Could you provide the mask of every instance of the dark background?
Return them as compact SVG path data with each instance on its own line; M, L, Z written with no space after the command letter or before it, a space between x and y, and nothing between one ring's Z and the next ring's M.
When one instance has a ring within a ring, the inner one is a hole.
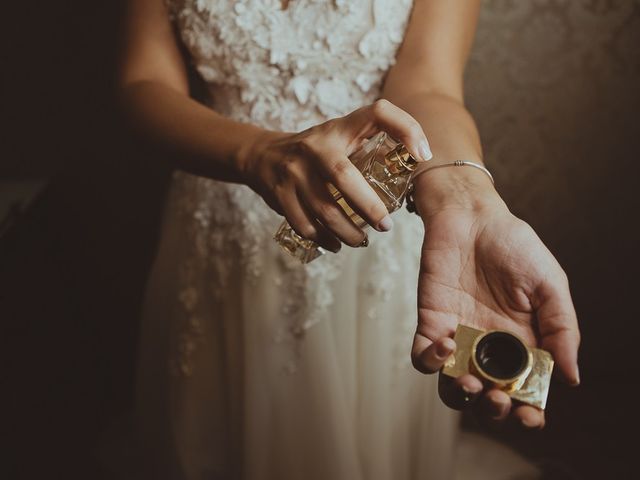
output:
M102 433L131 408L140 298L152 256L170 167L162 154L131 140L120 124L112 93L122 2L13 2L3 6L0 186L7 194L3 208L13 207L0 224L0 451L0 479L103 478L98 446ZM468 69L469 108L474 112L484 139L487 162L512 210L533 225L568 272L583 332L581 363L582 384L577 390L555 385L550 398L547 429L539 433L497 434L546 468L548 478L634 478L631 459L637 420L638 271L640 238L636 224L639 219L640 4L634 0L513 2L496 0L485 3L476 45Z

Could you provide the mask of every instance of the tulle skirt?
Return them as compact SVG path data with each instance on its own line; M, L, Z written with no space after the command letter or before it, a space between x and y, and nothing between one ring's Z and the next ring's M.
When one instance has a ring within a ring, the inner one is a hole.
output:
M442 404L437 395L437 376L422 376L411 367L409 356L416 318L416 293L421 221L404 210L394 214L395 226L390 234L371 233L371 247L356 249L346 247L338 254L319 258L312 263L338 262L329 279L319 283L294 275L305 266L294 266L272 239L261 246L263 263L259 274L248 276L240 266L227 270L222 290L215 269L202 268L190 281L191 295L199 299L197 311L185 317L185 286L180 284L180 267L193 239L182 226L176 198L169 198L159 251L151 274L144 303L138 375L137 418L140 444L149 477L158 479L335 480L446 479L451 477L458 416ZM321 295L330 294L319 320L292 329L287 317L295 314L295 296ZM371 269L392 254L390 271ZM268 228L274 231L281 218L276 215ZM314 276L329 275L320 267ZM242 256L241 250L222 254ZM327 292L309 292L320 287Z

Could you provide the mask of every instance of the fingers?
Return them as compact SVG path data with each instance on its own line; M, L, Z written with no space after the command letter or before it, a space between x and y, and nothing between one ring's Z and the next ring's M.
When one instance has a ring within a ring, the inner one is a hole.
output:
M458 410L463 410L473 405L476 401L483 390L483 386L480 380L476 377L470 374L464 375L460 377L456 378L449 377L440 373L438 385L440 397L444 404L453 409Z
M326 249L337 253L341 247L340 241L333 236L326 228L317 222L304 206L293 189L282 189L279 193L279 202L286 218L290 225L298 235L306 239L312 240L322 247Z
M491 428L514 427L528 429L540 429L544 427L545 423L545 418L544 411L528 405L514 403L505 392L495 389L488 389L472 407L475 418L482 424Z
M511 398L505 392L492 388L486 389L480 379L471 374L467 374L454 378L441 374L439 378L439 395L443 402L451 408L458 410L469 410L473 413L477 420L486 425L496 425L502 423L508 418L512 408Z
M580 342L580 335L577 318L564 272L553 276L552 281L543 283L535 293L534 306L537 310L537 316L542 348L548 350L554 358L558 370L565 381L572 385L578 385L580 382L578 364L578 350Z
M276 177L280 179L296 178L295 184L305 201L306 206L316 218L341 240L349 245L354 246L361 244L366 235L359 229L365 225L358 224L355 229L352 221L354 212L365 222L380 232L392 229L393 222L384 203L347 155L360 147L363 140L381 130L387 131L391 136L405 144L412 155L418 160L429 160L432 155L424 133L418 122L409 114L386 100L379 100L373 104L359 109L344 117L329 121L319 126L309 129L297 136L292 148L287 149L288 158L279 164ZM317 172L318 165L326 181L333 185L342 195L346 203L340 205L347 210L346 215L336 210L334 198L328 199L325 186L319 187ZM292 223L294 229L300 228L313 234L313 226L301 219ZM296 210L297 217L303 216L297 207L289 207L289 210ZM313 161L309 163L297 161L296 156Z
M527 429L540 429L544 427L545 421L544 411L531 406L512 401L508 394L496 388L487 388L478 377L471 374L466 374L456 378L450 377L441 373L438 380L438 387L440 398L448 407L458 410L469 410L481 424L494 428L503 426L508 424ZM423 373L429 374L440 370L449 356L455 351L455 342L449 337L441 338L434 342L417 333L415 337L412 352L412 361L415 368Z
M428 142L420 124L409 114L386 100L382 99L369 106L363 107L334 122L338 127L338 136L344 139L350 144L381 130L388 132L391 136L405 144L410 153L418 160L428 161L432 156ZM379 231L389 231L393 223L385 205L343 151L330 149L320 150L311 143L310 148L321 159L327 178L343 195L351 208L370 225Z
M519 425L528 429L540 429L544 428L546 421L544 411L528 405L519 405L513 409L513 416Z
M482 382L475 376L467 374L457 378L452 378L442 374L439 378L439 394L442 400L448 407L458 410L469 410L480 424L490 428L498 428L510 426L528 429L542 429L545 425L545 416L543 411L532 406L520 404L514 404L508 394L500 390L493 388L484 389Z
M294 135L269 136L259 147L255 156L262 160L254 164L267 166L256 170L253 175L259 180L253 188L262 195L270 206L286 216L293 229L301 236L316 241L326 248L331 244L335 248L334 237L351 246L360 246L367 235L362 231L363 222L382 232L390 230L394 226L387 207L348 156L361 146L367 138L382 130L403 143L416 160L428 160L432 156L428 142L420 125L411 115L386 100L382 99L369 106L363 107L342 118L331 120ZM344 198L337 201L328 193L322 181L331 183ZM291 190L287 195L276 194L276 187L281 190L287 188Z
M393 223L385 205L357 168L353 164L345 154L337 150L315 151L319 158L328 181L342 194L350 207L367 223L379 231L389 231L392 227Z
M433 343L428 339L417 332L414 338L414 345L412 351L412 361L415 368L422 373L429 374L437 372L443 366L445 362L454 351L456 346L454 340L448 337L441 338Z
M512 403L511 399L505 392L495 389L487 389L477 402L472 407L472 413L476 420L481 424L487 427L496 428L506 423L510 418L510 414L512 411Z
M363 241L366 235L349 217L345 211L339 206L323 182L319 181L311 175L303 175L300 179L300 184L298 188L300 195L304 200L307 208L313 215L316 218L341 241L350 246L355 247L359 246Z
M492 388L484 390L484 386L480 379L471 374L466 374L456 378L449 377L441 373L439 380L439 394L444 403L451 408L458 410L471 408L478 419L488 420L494 422L501 422L507 419L511 410L512 404L510 397L504 392L500 390Z
M372 123L378 130L386 131L395 139L404 144L415 159L419 161L429 161L433 156L427 139L421 126L410 114L385 99L381 99L368 106L359 109L343 118L355 129L360 129ZM362 132L357 131L353 133L357 135Z
M495 389L490 389L483 396L477 407L481 415L493 422L499 423L505 421L508 417L511 410L512 404L510 397L505 392Z

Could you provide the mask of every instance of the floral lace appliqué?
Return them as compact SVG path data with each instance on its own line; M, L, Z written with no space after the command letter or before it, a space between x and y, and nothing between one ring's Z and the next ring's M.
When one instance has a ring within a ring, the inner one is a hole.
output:
M171 18L195 68L208 85L209 105L218 112L238 121L256 124L264 128L281 131L299 131L372 102L379 96L384 75L395 61L396 52L402 40L412 5L412 0L292 0L284 10L281 0L165 0ZM192 244L180 269L180 300L185 320L177 336L179 344L175 348L174 370L189 375L192 355L201 339L201 283L207 283L206 292L223 299L232 273L239 267L248 281L263 274L265 249L282 218L270 209L257 194L245 186L221 182L176 172L173 188L178 191L172 197ZM276 336L278 341L299 339L307 329L323 319L327 308L334 301L328 283L337 276L340 268L339 261L323 258L305 267L283 264L280 275L273 281L282 283L293 292L282 306L283 326Z

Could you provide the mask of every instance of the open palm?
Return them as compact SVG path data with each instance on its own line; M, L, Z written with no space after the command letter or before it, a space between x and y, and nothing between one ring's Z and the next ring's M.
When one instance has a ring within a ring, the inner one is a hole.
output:
M551 351L560 374L569 383L578 384L577 352L579 341L578 327L565 273L529 225L515 217L506 209L478 212L453 208L436 213L425 220L425 239L423 245L418 290L418 324L412 352L413 363L421 372L432 373L438 370L456 347L452 337L458 323L482 329L502 329L518 334L527 344ZM527 427L541 427L544 423L544 413L530 406L514 405L506 394L496 389L484 389L479 379L469 374L447 383L441 382L441 396L445 402L454 408L461 408L475 404L474 411L494 421L501 422L508 418L516 418Z

